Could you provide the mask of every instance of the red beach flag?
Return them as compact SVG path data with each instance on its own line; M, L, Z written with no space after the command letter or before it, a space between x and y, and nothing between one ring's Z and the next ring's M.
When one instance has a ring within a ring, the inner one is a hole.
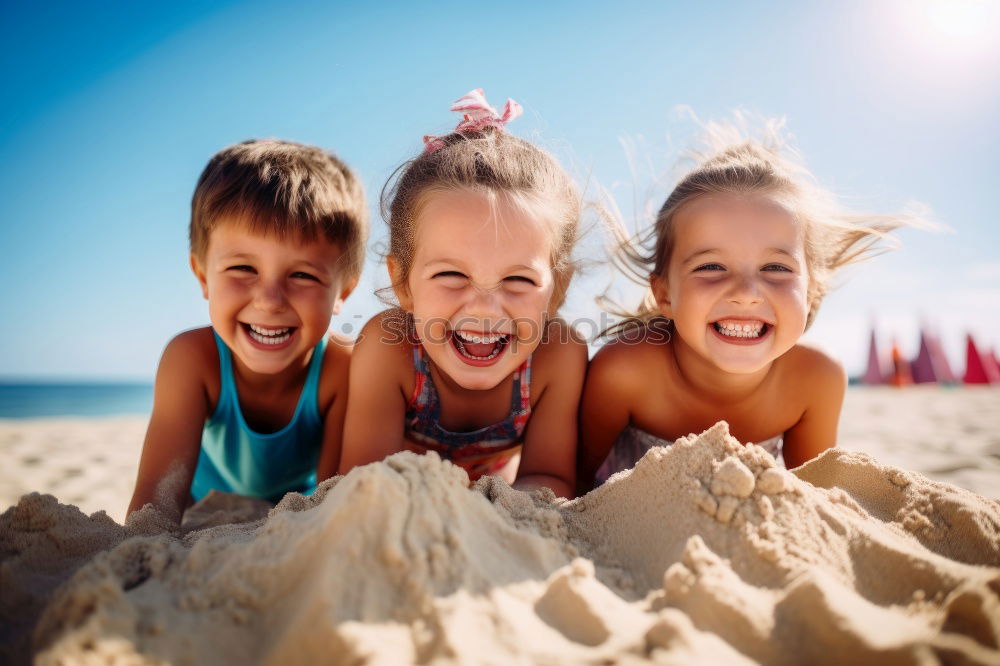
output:
M992 350L981 355L986 371L987 377L991 378L991 383L1000 383L1000 362L998 362L995 352Z
M997 371L992 363L984 362L984 358L979 352L975 344L971 334L967 334L967 357L965 374L962 381L967 384L990 384L1000 382L1000 378L997 377Z

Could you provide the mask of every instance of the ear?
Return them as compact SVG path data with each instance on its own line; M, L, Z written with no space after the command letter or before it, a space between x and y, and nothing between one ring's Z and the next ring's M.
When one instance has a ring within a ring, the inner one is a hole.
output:
M340 313L346 299L353 291L357 286L359 279L355 278L343 286L340 292L334 302L332 312L335 315Z
M407 285L402 279L402 269L396 258L391 255L387 257L387 267L394 292L401 307L408 312L412 313L413 309L412 299Z
M194 253L191 253L189 259L192 271L193 271L202 289L203 296L207 301L208 297L207 280L204 268L201 264L201 262Z
M673 318L672 311L672 304L670 298L669 289L665 278L657 274L652 274L649 279L650 287L657 307L664 317L671 319Z

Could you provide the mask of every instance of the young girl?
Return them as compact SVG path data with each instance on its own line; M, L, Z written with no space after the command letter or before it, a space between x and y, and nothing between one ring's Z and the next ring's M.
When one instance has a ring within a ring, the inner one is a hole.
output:
M572 182L551 155L503 130L505 123L520 114L520 107L509 99L501 117L487 103L479 89L458 100L451 109L466 114L454 132L443 137L425 137L425 151L401 168L383 200L389 226L388 271L400 306L377 315L363 329L352 358L340 473L403 450L433 451L468 470L470 480L493 473L520 487L546 486L561 496L571 496L574 489L578 406L587 359L586 345L554 313L564 298L573 270L570 256L578 229L579 196ZM335 468L321 465L320 479L333 475Z
M623 244L625 266L647 276L650 289L640 311L611 330L612 341L595 354L588 373L581 409L581 485L586 487L636 463L652 445L670 445L676 438L705 430L721 419L728 422L732 435L744 443L755 442L776 456L780 453L789 468L800 465L835 444L838 420L846 385L846 373L834 359L797 341L813 320L835 269L866 256L901 220L881 217L864 223L841 212L801 166L779 154L776 139L767 145L753 141L737 143L697 158L697 166L678 183L658 213L646 255Z

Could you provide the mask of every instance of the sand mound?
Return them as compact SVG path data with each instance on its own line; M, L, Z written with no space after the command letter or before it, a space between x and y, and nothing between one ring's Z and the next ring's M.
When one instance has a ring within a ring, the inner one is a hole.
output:
M0 517L3 640L11 662L28 662L30 648L38 663L400 663L413 662L568 663L643 662L770 663L1000 663L1000 505L974 494L875 462L866 455L833 450L793 474L780 469L762 448L741 446L722 425L648 453L632 471L617 475L588 496L567 503L544 492L520 493L497 479L483 479L470 491L463 471L434 457L403 453L323 485L311 499L291 494L265 517L224 497L194 513L181 532L168 533L149 508L121 527L101 514L87 517L47 496L29 495ZM220 524L232 510L251 523Z

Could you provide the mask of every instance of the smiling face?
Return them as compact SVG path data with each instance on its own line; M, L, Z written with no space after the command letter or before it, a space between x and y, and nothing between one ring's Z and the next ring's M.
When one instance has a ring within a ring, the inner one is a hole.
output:
M799 220L773 199L763 195L720 194L700 197L680 208L672 222L673 246L665 278L653 278L652 285L662 313L674 321L678 354L691 353L726 373L743 374L766 370L774 360L789 350L804 332L808 310L807 299L808 278L804 246L804 230Z
M276 374L307 361L309 352L327 332L332 315L338 312L354 284L344 284L337 268L341 252L339 246L324 239L304 243L292 238L280 239L274 236L252 233L237 221L223 221L213 229L203 259L192 255L191 264L208 302L212 326L233 353L239 365L253 373Z
M553 276L550 263L551 235L546 225L500 195L493 204L485 195L468 190L449 190L428 194L415 220L415 251L406 282L395 289L401 306L413 315L418 338L436 367L463 388L481 390L493 388L516 370L538 346L553 292ZM400 284L401 265L390 256L389 266L395 284Z

